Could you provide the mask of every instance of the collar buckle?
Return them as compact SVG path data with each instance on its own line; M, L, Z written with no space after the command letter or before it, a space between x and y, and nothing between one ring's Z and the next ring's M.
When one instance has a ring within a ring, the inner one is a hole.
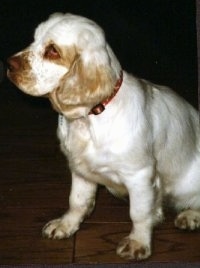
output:
M123 79L123 72L121 71L119 79L118 79L114 88L114 90L112 94L105 100L93 107L89 113L89 115L92 114L97 115L101 113L105 110L105 106L112 100L117 93L121 86Z
M90 114L92 114L97 115L101 113L105 110L105 106L101 103L98 104L91 109Z

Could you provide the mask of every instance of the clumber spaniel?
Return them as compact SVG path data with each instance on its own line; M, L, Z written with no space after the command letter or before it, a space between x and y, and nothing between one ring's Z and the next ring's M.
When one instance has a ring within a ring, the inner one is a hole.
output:
M44 236L55 239L61 239L73 235L79 228L80 224L93 210L95 203L95 196L98 184L104 185L112 193L117 196L129 195L130 205L130 216L132 223L132 228L129 235L120 242L117 248L117 254L124 258L141 260L149 257L151 253L151 239L153 226L163 219L162 206L163 199L168 196L179 213L174 223L178 228L193 230L200 227L200 137L198 113L194 108L168 88L135 77L122 70L120 64L105 39L104 33L100 27L89 19L77 15L55 13L48 20L40 24L35 32L33 44L8 59L9 66L8 75L11 81L24 92L36 96L47 96L55 110L59 113L58 136L60 140L62 152L67 156L72 174L72 185L69 200L69 209L61 218L50 221L43 229Z

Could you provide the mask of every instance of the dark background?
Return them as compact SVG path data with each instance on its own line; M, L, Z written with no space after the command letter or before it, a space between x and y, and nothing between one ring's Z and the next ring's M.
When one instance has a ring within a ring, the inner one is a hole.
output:
M60 216L67 208L71 177L64 157L61 153L56 135L57 121L57 114L52 108L47 99L32 97L24 94L5 78L0 85L0 217L0 264L36 264L86 263L103 263L107 262L117 263L122 262L115 256L115 245L121 236L129 231L128 203L124 203L113 198L102 187L97 199L97 208L91 218L87 220L78 234L71 239L60 241L50 241L41 238L41 229L48 220ZM34 28L51 13L57 11L77 13L88 17L98 22L104 29L109 42L124 68L138 76L171 86L193 104L197 107L197 70L196 35L196 13L194 0L48 0L0 0L0 59L5 61L8 56L26 47L32 40ZM154 252L149 263L151 267L160 262L175 263L182 267L181 263L199 262L199 252L200 238L197 232L184 233L174 229L173 218L173 213L167 213L165 222L155 230L153 246Z
M151 80L154 82L164 84L172 87L190 102L197 107L197 64L196 31L196 9L194 0L104 0L27 0L26 2L19 0L1 0L0 7L0 59L5 61L8 56L20 50L28 45L32 40L33 33L36 26L42 21L47 19L50 14L57 11L74 13L88 17L96 21L104 29L107 39L121 63L123 68L137 76Z

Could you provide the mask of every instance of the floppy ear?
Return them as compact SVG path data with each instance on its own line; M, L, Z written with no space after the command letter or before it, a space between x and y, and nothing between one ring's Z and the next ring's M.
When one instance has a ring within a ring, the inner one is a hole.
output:
M71 118L76 118L84 116L88 114L92 107L99 103L104 99L108 97L112 93L116 80L115 74L113 74L110 64L108 55L104 48L101 48L102 51L98 50L99 51L88 52L81 55L77 53L71 65L67 74L63 78L58 88L49 94L50 101L51 101L54 108L59 112L63 113L66 117Z

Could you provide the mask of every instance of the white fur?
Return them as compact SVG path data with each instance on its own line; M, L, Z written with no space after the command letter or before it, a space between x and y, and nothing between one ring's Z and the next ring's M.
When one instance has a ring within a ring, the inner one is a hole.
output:
M197 111L189 104L167 87L157 85L135 77L123 71L123 83L118 93L106 107L105 111L98 115L88 114L93 105L98 103L102 99L92 99L92 92L87 95L88 102L81 103L82 96L77 94L73 100L73 107L69 108L71 104L65 94L70 86L77 88L76 83L80 83L78 90L88 78L93 77L92 71L83 81L79 81L79 73L70 76L74 67L67 67L52 61L44 60L41 56L47 42L52 41L66 54L69 47L75 46L86 72L92 66L97 69L103 66L103 70L109 74L110 79L116 82L119 77L121 66L106 41L103 32L99 26L85 18L68 14L55 14L36 29L34 42L27 49L30 53L29 58L30 68L29 72L33 77L34 82L29 86L19 82L16 85L26 92L33 95L41 95L54 92L56 87L64 84L64 95L59 95L61 100L54 103L55 97L50 98L61 114L59 117L58 135L63 153L67 156L72 174L72 187L70 197L69 211L60 219L52 221L45 226L43 230L44 235L51 238L61 238L70 236L78 229L85 216L91 212L94 206L96 189L98 184L104 185L113 193L118 196L129 195L130 203L130 217L133 223L133 227L129 235L118 245L117 252L121 257L132 259L145 259L151 254L151 237L153 225L162 220L162 202L165 197L169 195L174 208L186 211L176 218L176 227L194 229L200 227L200 160L199 121ZM99 91L103 93L109 82L102 87L97 85ZM59 101L63 101L66 109L62 110ZM16 55L24 55L23 51ZM13 74L7 74L12 78ZM74 88L73 94L77 93Z

